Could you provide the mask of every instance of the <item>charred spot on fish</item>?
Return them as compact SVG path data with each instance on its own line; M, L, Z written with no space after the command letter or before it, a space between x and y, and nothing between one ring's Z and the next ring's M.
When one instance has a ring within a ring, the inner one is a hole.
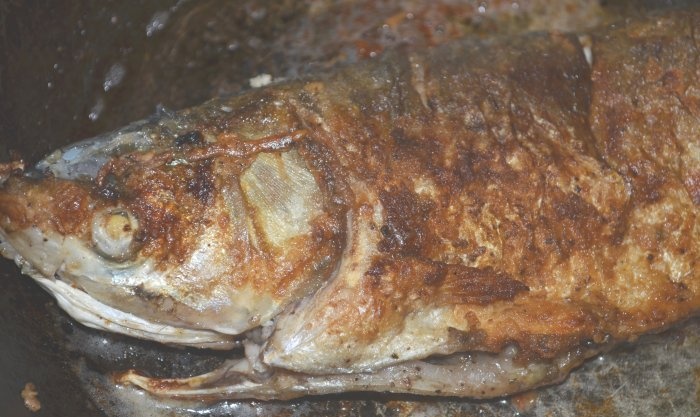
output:
M193 195L196 199L204 205L209 205L212 200L215 187L215 183L211 169L211 161L204 161L196 166L192 175L188 178L186 187L187 191Z
M471 262L475 262L476 260L487 252L487 248L483 246L479 246L472 251L468 253L467 254L467 259ZM492 252L491 255L493 256Z
M469 246L469 242L465 239L459 238L461 239L456 239L456 240L452 242L453 247L458 248L468 248Z
M380 227L380 232L384 237L385 238L389 238L391 235L391 230L388 225L384 225Z
M438 265L424 275L423 280L424 284L428 286L439 286L444 280L447 274L447 270L443 265Z
M142 283L132 287L132 292L134 296L151 304L158 305L159 309L165 312L169 312L173 310L174 306L173 300L168 296L162 294L156 293L147 289Z
M334 227L336 239L342 239L345 233L345 221L340 222L340 219L344 219L348 208L349 202L353 200L350 188L346 182L344 175L337 169L340 165L335 154L330 149L314 140L303 140L297 148L299 153L306 162L308 167L316 179L316 183L324 196L325 203L327 211L332 218L334 223L339 223Z
M364 274L371 277L379 277L387 273L387 263L384 259L380 259L374 261L370 267Z
M395 127L390 131L390 135L394 141L398 144L401 144L409 141L407 137L404 129L399 127Z
M148 235L147 231L140 228L134 234L134 241L138 244L142 244L148 239Z
M96 190L97 195L105 199L110 200L115 200L120 197L120 193L118 188L118 184L116 176L110 172L105 175Z
M203 134L199 131L195 130L196 131L191 131L177 136L174 141L175 146L179 147L190 146L200 146L204 144L204 138Z
M464 183L478 179L488 181L495 179L499 176L498 173L500 168L496 164L497 154L494 149L483 150L471 149L460 149L457 153L457 162L454 167L456 177Z
M457 329L453 327L448 327L448 344L457 346L462 350L470 350L484 344L486 337L486 332L479 329L466 331ZM473 327L474 323L468 323Z
M572 348L580 345L580 341L572 336L567 336L547 334L529 334L525 339L518 344L520 348L516 357L517 361L526 361L530 359L551 358L555 357L557 353L563 349Z
M131 288L132 289L133 295L137 297L146 300L150 300L148 301L155 299L157 296L151 292L146 290L143 284L139 284Z
M572 193L566 194L558 190L551 190L548 198L544 200L543 211L548 220L545 226L553 236L553 242L564 257L568 256L578 247L587 248L596 241L599 231L605 224L597 210L580 196Z
M385 211L385 224L380 228L383 238L378 245L379 250L383 252L395 252L405 255L419 255L428 238L426 227L430 213L432 208L430 202L420 200L417 195L404 188L380 192L380 200Z
M393 140L395 144L398 148L415 148L426 145L425 141L422 141L415 137L409 135L404 128L400 127L394 127L390 132L390 136Z

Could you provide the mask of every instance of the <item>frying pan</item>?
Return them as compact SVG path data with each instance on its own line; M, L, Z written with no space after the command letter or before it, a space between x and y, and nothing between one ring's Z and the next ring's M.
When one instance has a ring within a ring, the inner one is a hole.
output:
M260 73L289 78L307 72L327 69L338 61L358 59L397 40L385 37L373 44L353 35L375 36L385 18L397 15L396 1L368 2L346 2L240 1L236 2L171 0L79 2L63 0L41 2L2 0L0 4L0 159L17 153L31 164L51 150L75 140L93 136L147 116L162 108L179 109L218 95L232 94L250 87L249 80ZM0 417L156 415L316 415L321 416L516 415L695 415L700 407L700 323L697 319L662 335L646 337L636 344L593 360L572 375L564 384L514 398L487 402L366 394L352 394L285 402L225 402L217 404L169 404L150 401L144 394L113 386L108 377L111 371L135 367L156 375L188 375L215 367L227 354L165 347L87 329L64 315L51 298L7 260L1 260L0 269ZM630 9L645 11L657 7L674 7L693 2L644 1L605 6L615 15ZM20 393L27 382L35 384L42 408L35 414L25 408ZM471 22L482 31L490 30L489 20ZM344 40L354 38L350 48ZM437 24L433 35L441 34Z

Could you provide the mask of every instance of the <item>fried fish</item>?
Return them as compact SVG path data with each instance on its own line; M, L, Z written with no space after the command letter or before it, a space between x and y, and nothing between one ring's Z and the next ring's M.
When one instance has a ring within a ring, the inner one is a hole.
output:
M696 314L700 306L700 278L695 269L698 258L700 187L700 81L696 27L700 27L700 12L691 10L629 21L585 34L535 33L513 38L467 39L426 50L398 49L371 61L213 101L177 113L167 114L58 150L24 173L18 163L3 166L4 183L0 191L0 251L55 296L63 310L87 326L165 343L216 349L242 348L244 354L201 376L159 380L129 370L117 378L158 395L189 399L277 399L351 391L372 391L486 398L510 394L559 381L590 356L650 332L658 332Z

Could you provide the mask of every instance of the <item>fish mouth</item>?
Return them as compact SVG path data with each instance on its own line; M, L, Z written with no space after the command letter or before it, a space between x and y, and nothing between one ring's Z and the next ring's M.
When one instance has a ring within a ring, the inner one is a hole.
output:
M20 235L20 239L14 233L11 238L4 229L0 227L0 255L13 260L21 269L23 273L31 277L42 287L55 297L60 307L73 318L88 327L138 338L157 341L162 343L201 348L220 349L230 349L238 345L238 341L233 336L214 331L174 326L153 320L149 320L104 303L75 284L80 281L79 276L70 273L65 270L70 261L60 255L65 251L58 249L59 244L53 239L48 238L36 228L32 228ZM73 241L68 245L84 259L91 257L86 250L82 250ZM29 259L21 254L37 254L38 259ZM134 264L130 268L144 268L145 264ZM25 247L34 249L31 251L21 250Z
M228 350L238 345L237 341L231 336L212 331L183 328L147 320L135 315L109 306L92 297L87 293L60 280L54 280L33 276L38 283L55 297L59 305L63 309L72 317L88 327L142 339L152 340L162 343L189 347Z

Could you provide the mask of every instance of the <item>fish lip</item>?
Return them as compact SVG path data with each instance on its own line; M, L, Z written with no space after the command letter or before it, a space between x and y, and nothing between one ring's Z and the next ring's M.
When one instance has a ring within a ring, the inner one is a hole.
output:
M72 286L64 281L31 275L39 284L55 297L62 309L79 322L88 327L100 330L122 334L133 337L161 342L167 344L173 344L200 348L223 349L230 349L236 346L238 342L234 337L214 331L203 329L195 329L173 326L148 320L105 304L88 293Z

